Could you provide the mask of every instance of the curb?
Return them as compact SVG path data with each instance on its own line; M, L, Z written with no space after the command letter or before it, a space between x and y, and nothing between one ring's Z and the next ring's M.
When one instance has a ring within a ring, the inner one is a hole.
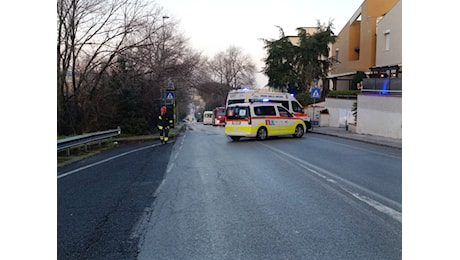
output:
M324 135L336 137L351 140L358 141L366 143L378 145L382 146L389 147L397 149L402 150L402 147L395 145L377 141L373 140L368 140L361 138L357 136L353 137L353 136L340 135L331 133L319 132L312 131L309 133Z

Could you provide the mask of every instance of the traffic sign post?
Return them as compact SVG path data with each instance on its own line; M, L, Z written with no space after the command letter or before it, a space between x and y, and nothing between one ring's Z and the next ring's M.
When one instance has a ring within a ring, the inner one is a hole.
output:
M311 98L314 99L319 99L321 96L321 89L319 88L312 88L311 93Z
M321 89L316 87L311 89L311 97L314 101L313 106L313 115L311 119L312 121L312 130L315 122L315 103L317 98L318 100L321 96Z
M172 104L174 100L174 98L175 92L173 91L166 91L165 97L166 103L167 104Z
M176 92L168 90L170 91L166 91L165 97L165 101L167 108L168 106L168 112L170 109L173 122L173 128L176 128L176 110L175 103L175 93Z
M163 105L165 105L168 109L167 108L168 113L173 119L173 128L176 128L176 112L175 91L175 87L173 82L169 79L167 85L167 86L162 87L161 92L162 99Z

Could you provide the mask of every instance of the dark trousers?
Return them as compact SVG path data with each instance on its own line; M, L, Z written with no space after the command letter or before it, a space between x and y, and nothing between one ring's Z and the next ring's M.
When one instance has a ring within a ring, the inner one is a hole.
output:
M160 131L160 141L163 142L168 142L169 136L168 138L169 130L169 129L165 127L161 130Z

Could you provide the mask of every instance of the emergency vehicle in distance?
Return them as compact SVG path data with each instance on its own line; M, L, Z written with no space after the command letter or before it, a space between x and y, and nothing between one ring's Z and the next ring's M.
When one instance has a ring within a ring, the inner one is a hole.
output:
M217 107L213 109L212 121L212 125L215 126L224 126L225 124L225 112L226 108L224 107Z
M309 115L305 112L302 106L296 99L292 94L284 92L276 92L259 90L251 89L239 89L237 90L232 90L228 93L226 103L226 107L232 104L239 103L266 102L270 102L279 103L283 106L288 109L290 113L297 117L302 119L305 123L307 132L311 127L311 123Z

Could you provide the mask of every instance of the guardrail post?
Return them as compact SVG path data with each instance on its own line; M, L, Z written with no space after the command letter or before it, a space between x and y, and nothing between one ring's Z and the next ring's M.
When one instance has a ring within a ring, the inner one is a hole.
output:
M83 134L79 136L74 136L63 139L57 141L57 152L61 151L66 150L67 156L70 156L71 149L79 148L84 147L84 151L88 153L88 145L99 145L99 147L102 147L103 143L108 141L112 139L112 137L116 136L121 134L121 127L119 126L115 129L103 131L94 132L94 133Z

